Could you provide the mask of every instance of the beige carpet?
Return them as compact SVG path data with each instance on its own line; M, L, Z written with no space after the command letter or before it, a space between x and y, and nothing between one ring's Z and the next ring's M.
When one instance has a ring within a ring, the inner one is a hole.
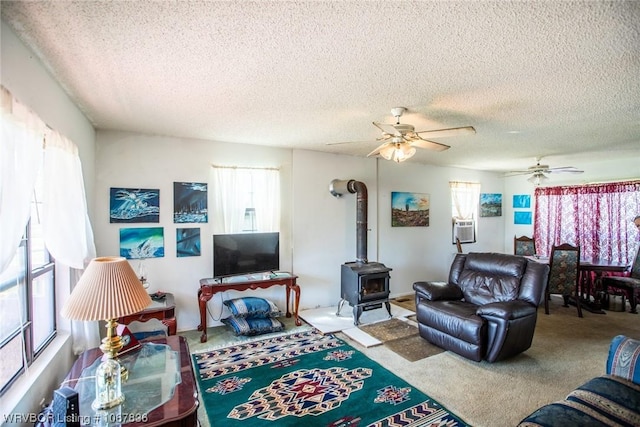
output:
M476 363L448 351L410 363L384 346L362 348L353 342L349 343L357 348L444 405L468 423L477 427L490 427L515 426L524 417L543 404L562 399L573 389L593 377L604 373L609 343L614 336L623 334L640 339L640 316L624 312L607 312L603 315L583 311L584 317L578 319L575 307L563 308L561 298L554 296L550 304L550 315L545 315L543 306L538 309L538 319L532 347L524 353L508 360L492 364L484 362Z
M436 355L411 362L384 345L366 348L341 333L336 334L341 338L433 398L458 415L466 422L476 427L490 427L515 426L524 417L540 406L563 398L573 389L593 377L604 373L609 343L615 335L623 334L640 339L640 316L624 312L606 312L605 316L584 311L584 318L578 318L575 307L563 308L561 298L552 297L550 315L545 315L543 306L539 309L537 325L532 347L524 353L511 359L494 364L473 362L447 351ZM208 346L215 346L218 336L224 339L222 334L210 328L208 344L200 344L197 330L180 334L190 336L189 343L192 352L194 347L203 350ZM206 417L200 421L207 427ZM296 326L288 323L290 330Z

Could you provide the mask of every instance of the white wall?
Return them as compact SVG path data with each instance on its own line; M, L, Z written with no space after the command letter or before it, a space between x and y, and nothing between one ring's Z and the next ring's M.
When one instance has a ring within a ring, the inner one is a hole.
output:
M213 276L212 247L212 221L201 224L187 224L192 227L199 227L201 235L201 256L176 258L176 229L188 225L173 223L173 182L196 182L209 183L209 206L212 207L212 195L214 191L210 179L212 164L219 165L255 167L278 167L281 172L282 219L281 224L281 270L292 270L290 246L291 234L291 150L168 137L151 136L124 132L99 131L97 135L96 176L96 220L93 224L98 256L119 255L119 229L131 227L164 227L165 257L145 260L150 285L149 292L161 291L174 293L176 301L178 330L194 329L200 324L197 295L200 279ZM109 193L111 187L160 189L160 224L147 224L109 223ZM217 294L209 304L211 315L208 321L209 326L216 324L214 320L220 318L221 300L222 294ZM254 291L284 305L284 288L277 287L273 289ZM137 267L137 261L131 261L132 266ZM217 213L209 210L210 217Z
M298 276L301 289L301 307L308 308L324 307L337 305L340 299L340 275L341 263L356 260L356 194L348 193L339 198L332 196L329 191L330 182L335 179L361 181L367 186L368 200L368 213L367 254L370 261L376 261L377 227L376 194L377 190L375 160L348 156L296 150L293 157L293 199L294 271Z
M383 160L379 161L380 260L393 269L392 273L392 293L399 295L413 293L412 285L415 281L426 280L443 280L447 278L452 259L456 251L456 247L452 242L451 203L449 181L465 181L481 183L481 193L503 193L503 179L499 174L465 169L449 168L411 164L399 164ZM393 191L425 193L430 195L430 222L428 227L391 227L391 205L390 196ZM463 244L463 252L503 252L503 217L478 218L478 231L475 244Z
M119 229L143 224L109 224L109 188L114 187L160 189L160 224L165 230L165 257L146 261L152 291L159 290L176 294L178 330L195 329L199 324L197 293L200 278L212 276L211 231L210 224L201 224L202 253L200 257L179 258L175 257L175 228L172 219L173 181L208 182L212 164L247 166L279 167L282 172L282 210L281 269L291 271L299 276L302 309L337 305L340 298L340 265L356 259L356 194L347 193L338 199L329 193L329 184L334 179L352 179L365 183L368 191L368 260L381 262L392 269L391 289L393 295L411 294L413 281L446 278L455 249L451 242L451 205L449 191L449 180L467 180L481 183L483 192L502 192L503 178L494 173L410 164L399 164L381 160L315 152L213 142L115 132L100 131L97 136L96 219L94 224L98 255L119 254ZM431 222L429 227L390 227L390 196L392 191L409 191L431 194ZM504 234L502 217L479 219L478 243L465 245L465 251L503 251ZM223 295L216 295L209 303L208 325L214 325L219 318L229 313L220 306ZM281 287L251 292L272 298L277 304L284 304L284 293ZM224 298L243 295L229 292ZM209 185L210 198L216 189Z

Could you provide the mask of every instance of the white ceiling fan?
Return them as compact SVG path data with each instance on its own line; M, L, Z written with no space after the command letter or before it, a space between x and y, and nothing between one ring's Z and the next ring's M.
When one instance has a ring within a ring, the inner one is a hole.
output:
M546 174L561 173L566 173L579 174L585 172L572 166L557 167L551 168L547 165L541 164L540 162L542 158L539 157L535 159L536 161L536 165L530 167L525 170L521 170L511 171L506 174L508 176L513 176L531 174L531 176L526 180L537 186L545 182L549 179Z
M475 134L475 129L471 126L434 130L416 131L413 125L400 123L400 118L407 108L402 107L396 107L391 110L392 115L396 118L396 123L392 124L373 122L373 125L382 131L382 135L375 140L385 142L368 154L367 157L380 155L386 159L401 162L409 158L414 155L416 151L416 147L438 151L448 150L450 146L422 138L424 136L431 138L439 138L471 134Z

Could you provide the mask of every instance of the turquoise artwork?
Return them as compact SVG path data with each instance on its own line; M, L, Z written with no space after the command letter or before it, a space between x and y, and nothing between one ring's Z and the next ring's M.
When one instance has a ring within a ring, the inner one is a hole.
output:
M164 231L163 227L151 227L147 228L120 228L120 256L130 259L138 259L164 257Z

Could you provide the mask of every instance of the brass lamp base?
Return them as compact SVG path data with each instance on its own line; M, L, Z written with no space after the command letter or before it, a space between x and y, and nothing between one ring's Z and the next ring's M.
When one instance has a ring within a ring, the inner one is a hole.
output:
M104 359L113 359L117 361L118 352L123 348L122 338L117 333L117 328L118 324L115 319L109 319L106 324L107 334L105 338L103 338L100 348L103 352L105 356ZM124 365L120 364L121 380L126 382L128 378L128 370Z

